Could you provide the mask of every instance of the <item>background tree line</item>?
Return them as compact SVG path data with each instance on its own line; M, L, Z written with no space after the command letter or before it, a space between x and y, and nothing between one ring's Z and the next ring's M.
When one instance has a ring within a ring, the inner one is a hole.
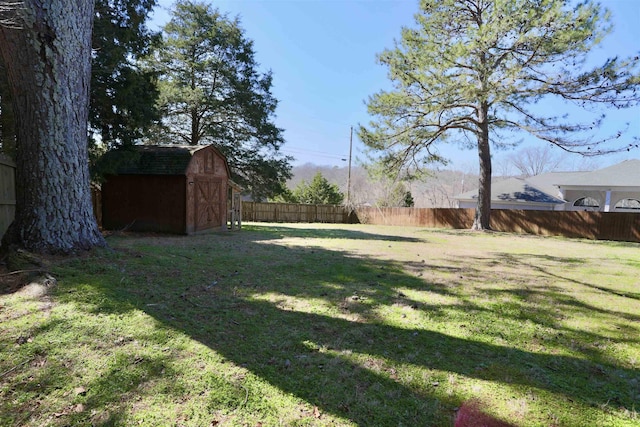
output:
M55 2L23 0L0 3L0 49L3 65L0 86L2 150L17 160L16 218L3 238L3 247L14 244L38 252L69 252L105 244L93 218L89 188L89 151L96 157L104 149L126 149L136 143L215 144L228 158L234 178L258 200L285 192L284 183L291 175L291 158L281 153L283 131L273 124L277 101L271 94L271 72L260 73L254 58L253 45L237 22L202 1L178 0L160 34L149 30L146 23L156 0L59 0ZM437 144L452 142L479 152L479 192L474 229L488 229L492 178L492 149L518 144L514 136L523 132L564 151L589 156L637 148L636 143L616 143L623 130L596 140L592 132L604 121L606 109L636 107L640 99L640 57L610 58L595 66L587 57L612 28L608 11L592 0L575 3L561 0L421 0L414 27L404 27L397 44L378 55L379 62L388 69L393 88L370 96L367 109L374 120L359 129L359 137L372 151L370 171L390 176L389 194L402 194L406 185L426 177L422 170L447 161L438 154ZM573 108L597 110L588 120L574 120ZM557 99L562 108L546 109L536 107L545 100Z
M433 167L423 171L419 176L406 175L402 177L387 173L377 162L370 163L357 161L350 171L348 167L326 166L310 163L294 166L292 170L292 177L286 181L286 193L269 200L277 202L302 203L327 203L315 200L327 200L321 196L329 184L344 197L342 203L358 206L366 205L384 207L457 208L456 196L476 188L479 176L476 168L469 166L457 169ZM545 145L522 148L503 157L496 161L492 183L514 177L525 178L550 172L565 171L590 171L600 167L596 159L572 156L560 150L554 150ZM321 194L314 199L295 197L301 189ZM327 181L322 186L308 184L320 180ZM351 200L345 199L348 191Z

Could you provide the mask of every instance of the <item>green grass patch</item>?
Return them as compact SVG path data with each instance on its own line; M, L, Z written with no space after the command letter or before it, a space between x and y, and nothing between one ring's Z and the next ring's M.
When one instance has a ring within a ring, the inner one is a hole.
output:
M640 275L639 245L488 233L361 225L248 224L239 232L184 236L126 235L108 237L110 248L72 259L52 260L51 272L58 284L44 297L25 290L0 295L0 425L45 426L165 426L451 426L457 410L467 399L479 401L484 412L518 426L637 426L640 422Z

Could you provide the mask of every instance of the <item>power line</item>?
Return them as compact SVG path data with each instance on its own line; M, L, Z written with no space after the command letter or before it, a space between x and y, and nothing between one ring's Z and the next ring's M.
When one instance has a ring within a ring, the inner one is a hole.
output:
M322 157L333 158L347 161L348 155L342 155L331 153L313 150L304 149L298 148L282 148L281 151L286 152L293 154L297 154L310 155Z

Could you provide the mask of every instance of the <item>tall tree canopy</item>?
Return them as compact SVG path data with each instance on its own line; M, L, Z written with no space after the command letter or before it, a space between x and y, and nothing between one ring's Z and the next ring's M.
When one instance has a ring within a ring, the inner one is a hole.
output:
M109 147L132 144L141 138L145 132L159 117L156 105L158 94L155 82L155 75L152 71L141 69L138 59L148 54L153 42L159 38L159 34L150 31L146 26L147 17L157 2L156 0L96 0L95 5L95 15L92 42L93 47L90 113L90 126L102 143Z
M37 0L25 0L0 4L0 49L6 67L16 121L16 204L15 219L3 237L3 247L19 246L37 252L70 252L105 244L93 214L90 191L87 152L87 132L91 55L91 34L94 6L93 0L61 0L53 2L44 2Z
M139 66L139 58L148 54L151 46L159 37L159 33L152 32L146 26L146 22L157 1L153 0L96 0L95 5L92 38L92 65L89 122L92 137L89 154L99 155L106 149L118 146L132 144L139 140L150 126L159 120L159 115L156 105L158 94L154 73ZM14 158L15 152L15 122L11 105L11 97L3 65L0 60L0 126L2 151Z
M282 131L273 123L277 102L271 93L272 79L271 73L260 74L255 60L252 41L246 38L238 19L231 19L205 3L182 0L175 4L170 22L163 28L163 43L152 58L152 65L159 72L160 106L162 114L162 130L152 138L152 142L183 144L215 144L227 158L236 181L259 199L279 193L290 174L290 157L281 154L280 149L283 143Z
M434 144L450 141L477 148L480 162L479 194L474 229L488 229L491 197L491 147L508 142L512 131L523 131L569 152L593 155L626 148L604 144L612 138L593 140L594 131L605 117L600 115L585 122L577 121L575 116L565 114L569 109L543 109L536 105L541 101L554 98L579 106L606 104L619 109L636 105L640 98L637 57L626 60L609 59L602 66L588 67L587 54L610 31L609 14L590 0L570 6L574 2L558 0L422 0L416 18L417 28L403 28L401 39L393 50L386 50L379 55L378 61L387 67L395 89L374 94L368 101L368 109L375 119L368 127L359 127L360 138L368 146L383 153L382 160L390 168L419 167L426 162L441 160Z

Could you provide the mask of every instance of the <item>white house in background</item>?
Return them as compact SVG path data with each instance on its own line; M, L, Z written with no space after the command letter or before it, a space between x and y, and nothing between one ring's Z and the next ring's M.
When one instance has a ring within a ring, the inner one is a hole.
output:
M562 180L558 180L556 184L560 191L561 197L567 201L566 210L582 210L586 209L606 212L617 211L640 212L640 160L635 159L625 161L607 168L575 175Z
M492 183L492 192L491 205L492 209L551 210L577 210L629 212L640 212L640 160L633 159L602 169L589 172L553 172L524 179L512 178ZM456 197L459 208L475 208L477 204L477 189L462 194Z

